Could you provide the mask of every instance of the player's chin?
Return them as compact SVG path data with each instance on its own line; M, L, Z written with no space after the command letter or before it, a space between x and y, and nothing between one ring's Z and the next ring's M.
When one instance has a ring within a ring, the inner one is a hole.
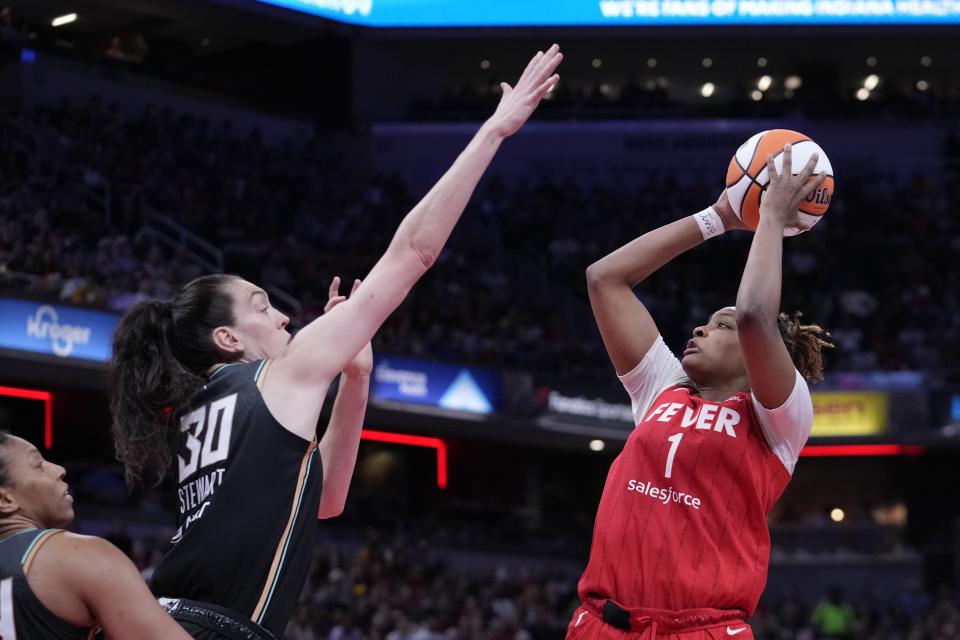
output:
M685 369L689 366L696 367L697 362L701 354L697 349L688 353L683 354L681 358L681 363Z
M684 355L681 359L681 366L688 377L692 380L697 380L699 376L697 375L705 369L702 354L698 351Z
M50 528L61 528L70 524L75 519L75 512L72 504L67 503L57 509L50 519Z
M277 340L267 355L267 357L274 359L282 357L286 355L289 349L290 338L285 334L282 338Z

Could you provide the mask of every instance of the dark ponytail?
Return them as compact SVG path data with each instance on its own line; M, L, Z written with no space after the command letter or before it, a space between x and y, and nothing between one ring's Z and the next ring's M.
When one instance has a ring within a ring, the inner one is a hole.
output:
M147 478L158 484L163 478L171 462L171 448L177 432L176 414L203 383L203 375L208 368L223 359L213 344L212 331L218 326L232 326L235 320L232 308L233 300L226 286L238 277L224 274L201 276L185 285L170 302L146 301L138 303L125 314L114 334L113 351L109 375L109 389L113 436L117 458L124 464L127 483L132 486L144 484Z

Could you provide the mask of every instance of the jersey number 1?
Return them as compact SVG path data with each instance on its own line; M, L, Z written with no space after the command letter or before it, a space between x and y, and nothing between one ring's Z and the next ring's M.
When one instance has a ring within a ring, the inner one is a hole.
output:
M0 640L16 640L17 637L15 625L12 591L13 578L6 578L0 582Z
M180 418L180 431L185 434L186 439L178 453L179 479L180 483L199 469L226 459L228 455L232 428L232 424L237 395L235 393L194 410Z
M672 478L672 473L673 465L676 453L684 434L681 432L667 438L668 441L672 443L667 457L665 471L665 478Z

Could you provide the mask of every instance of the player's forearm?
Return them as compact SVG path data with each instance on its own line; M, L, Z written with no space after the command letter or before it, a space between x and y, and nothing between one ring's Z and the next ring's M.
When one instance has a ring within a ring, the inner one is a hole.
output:
M436 259L465 208L477 185L499 148L504 138L488 121L480 129L454 163L426 195L401 222L391 244L390 250L413 250L419 256L425 267L429 267Z
M697 223L689 216L653 230L625 245L591 265L587 271L588 282L591 287L609 285L634 287L660 268L679 255L703 242L704 238Z
M369 375L349 375L345 373L341 376L339 389L336 397L327 429L319 444L320 453L323 466L324 480L320 503L319 518L335 517L343 511L356 462L359 443L368 400L369 388Z
M770 216L762 217L753 239L737 295L736 304L739 325L752 319L775 320L779 312L782 281L783 224Z

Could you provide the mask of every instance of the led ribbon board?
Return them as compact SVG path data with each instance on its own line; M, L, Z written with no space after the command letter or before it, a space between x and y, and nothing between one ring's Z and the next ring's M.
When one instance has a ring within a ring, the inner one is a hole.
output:
M498 27L545 26L712 25L794 24L960 24L960 0L521 0L257 0L265 3L342 22L369 27Z

